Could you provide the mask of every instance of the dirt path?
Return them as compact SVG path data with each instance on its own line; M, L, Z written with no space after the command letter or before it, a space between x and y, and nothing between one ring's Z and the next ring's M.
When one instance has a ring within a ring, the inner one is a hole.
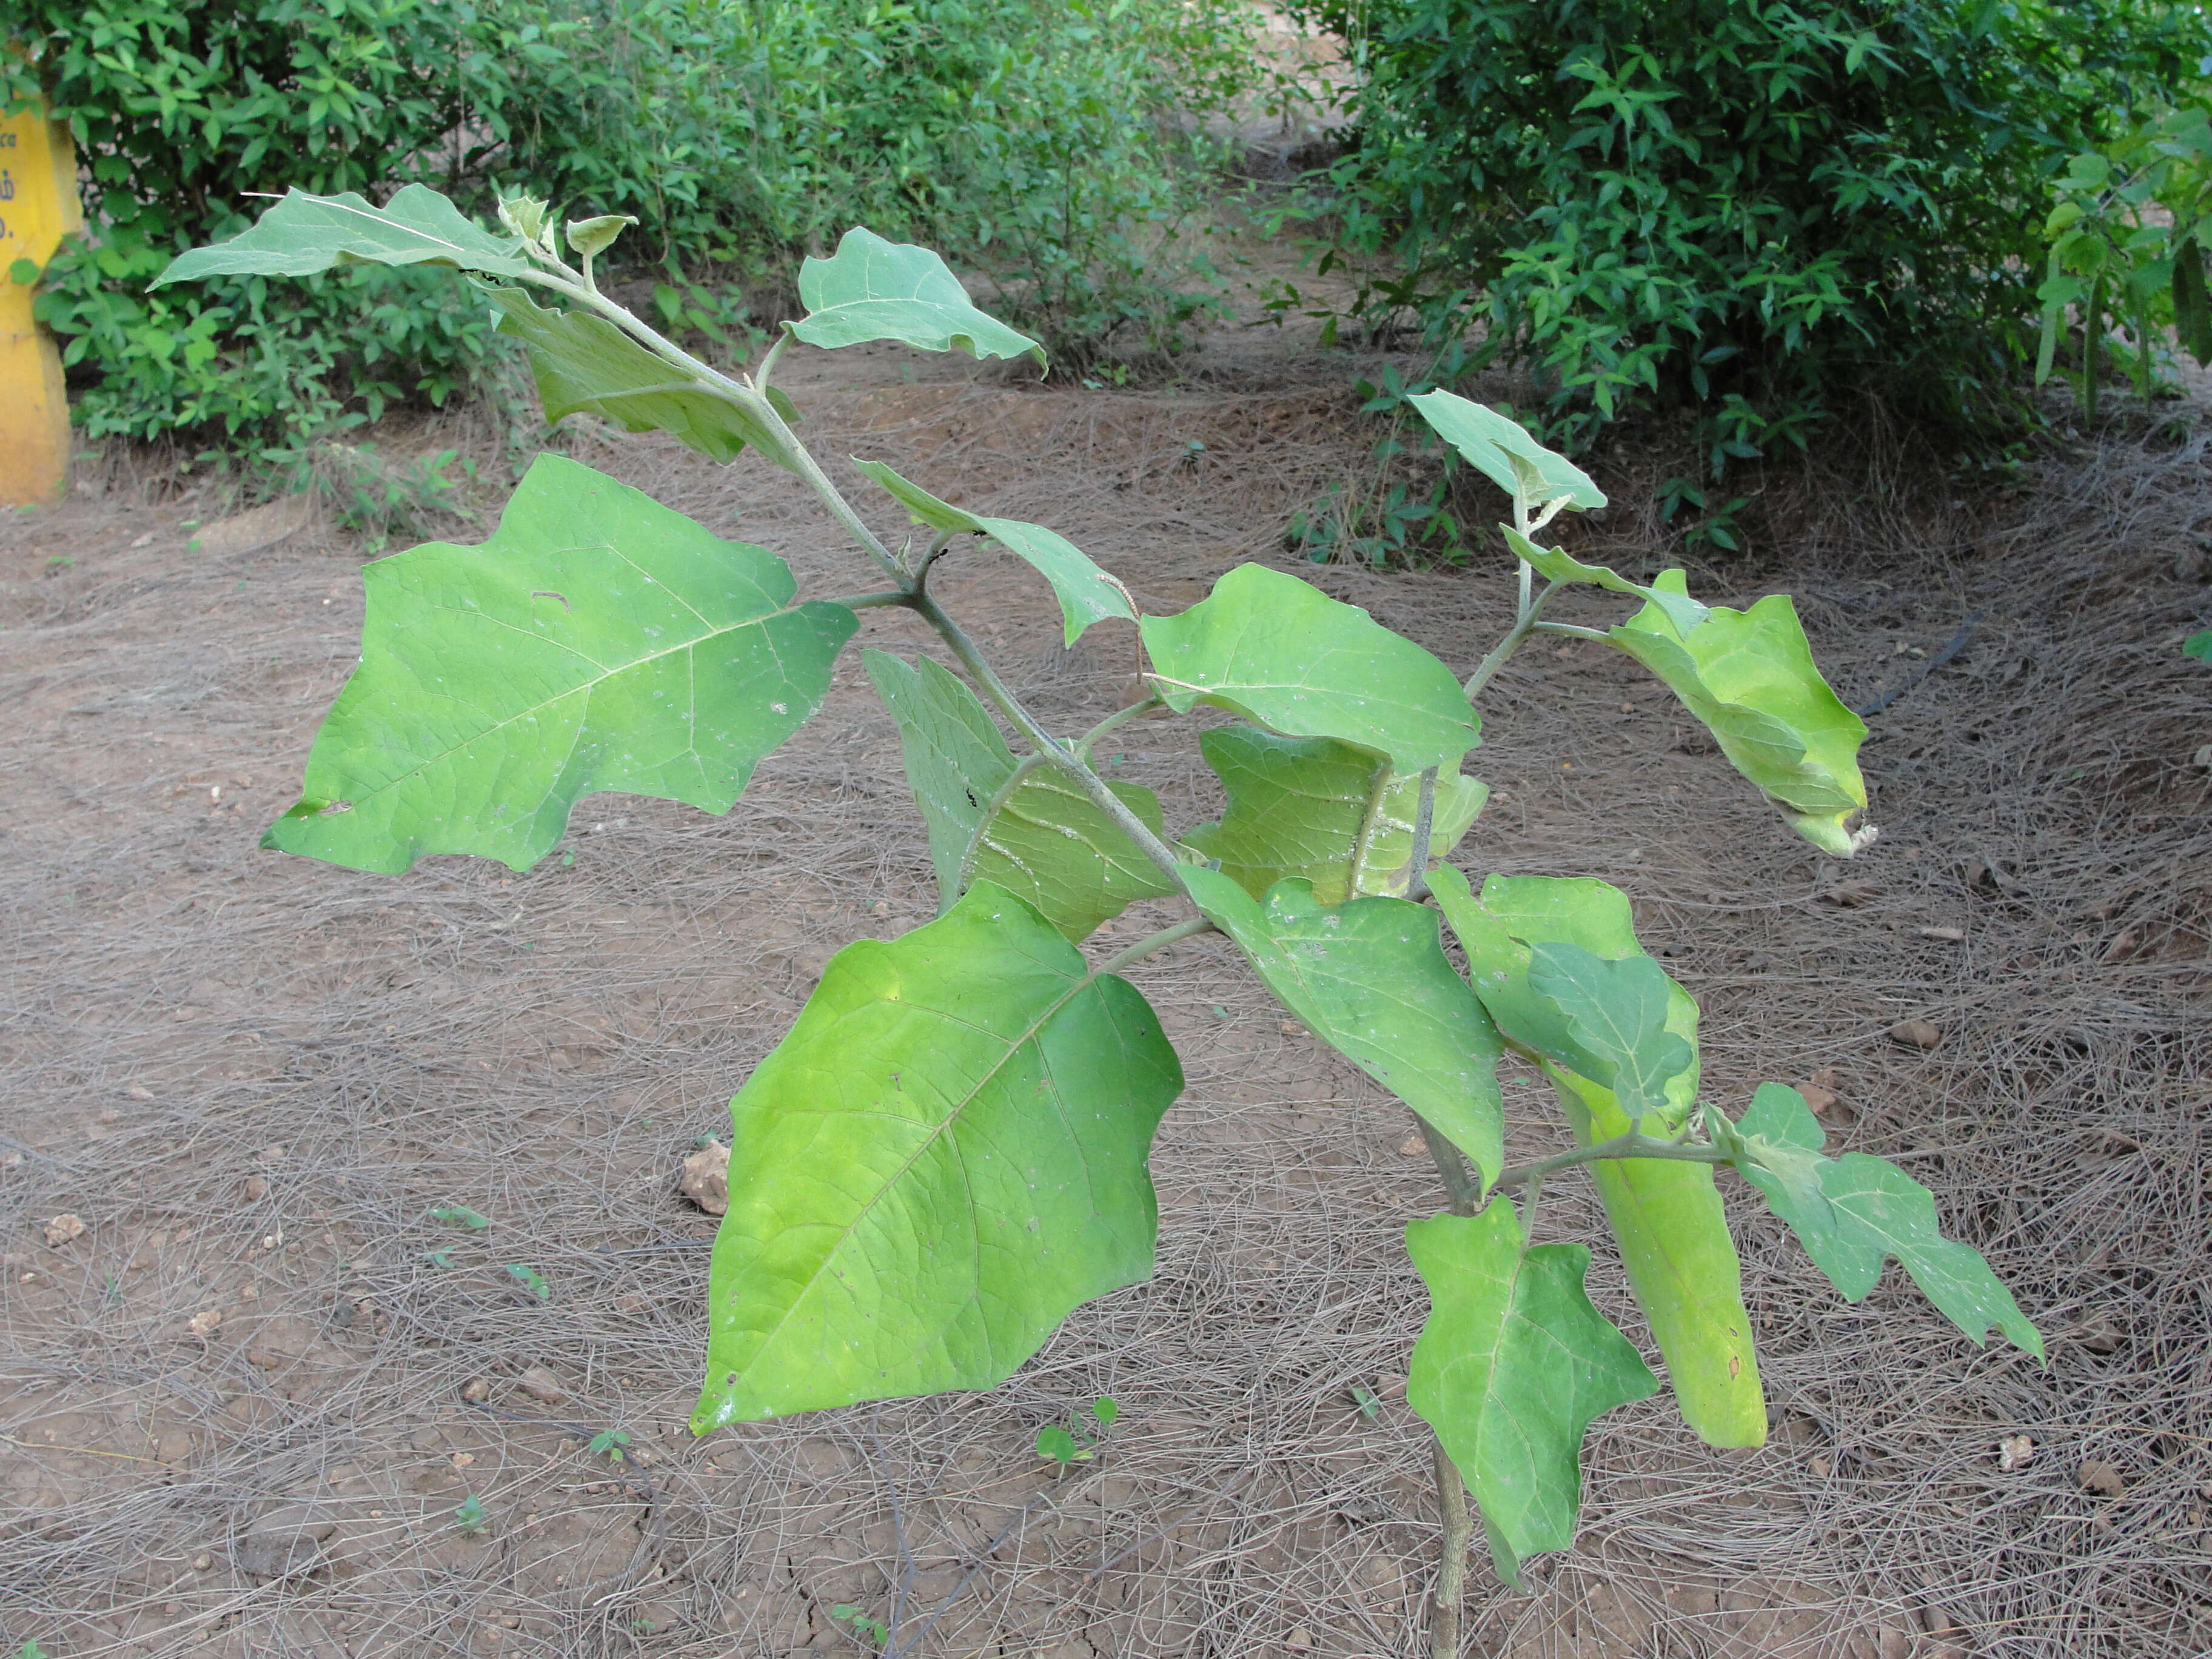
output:
M385 880L256 851L356 649L359 552L310 532L258 553L187 552L191 507L118 478L108 495L0 528L0 906L7 929L0 1164L0 1650L35 1638L48 1655L769 1655L861 1650L830 1610L852 1603L935 1655L1406 1655L1436 1542L1423 1443L1402 1390L1421 1301L1396 1231L1436 1201L1401 1110L1293 1030L1212 941L1141 974L1190 1076L1155 1158L1164 1212L1159 1278L1085 1310L1014 1380L990 1395L852 1410L692 1440L686 1432L712 1222L675 1194L677 1167L787 1024L836 945L925 920L934 900L891 729L849 656L829 704L723 820L611 795L580 807L572 849L525 876L444 858ZM1704 1001L1710 1092L1832 1073L1836 1136L1907 1163L2052 1338L2052 1366L1971 1347L1893 1275L1866 1304L1843 1305L1769 1221L1746 1214L1746 1262L1776 1425L1768 1450L1722 1457L1694 1444L1663 1400L1612 1414L1592 1441L1583 1543L1510 1596L1478 1569L1473 1652L1576 1659L1638 1656L2176 1655L2212 1649L2205 1512L2212 1489L2205 1188L2206 774L2189 757L2212 737L2212 674L2175 653L2208 597L2171 569L2211 501L2200 453L2113 440L1984 514L1887 514L1878 501L1813 514L1786 568L1707 597L1792 589L1847 700L1900 683L1978 612L1967 648L1872 722L1878 849L1839 870L1787 835L1632 665L1583 644L1530 655L1498 682L1477 769L1498 790L1462 867L1606 876L1636 896L1644 936ZM1326 378L1142 396L900 379L886 359L868 393L801 392L822 454L878 453L951 499L1061 527L1160 609L1187 604L1237 559L1274 558L1283 518L1361 452ZM1075 728L1115 706L1129 664L1109 628L1063 651L1041 582L989 553L965 555L941 588L1051 720ZM581 441L574 452L709 524L785 553L814 592L865 585L821 516L763 468L715 469L656 440ZM1509 584L1489 566L1412 577L1301 568L1465 668L1500 625ZM1178 825L1213 810L1196 750L1151 723L1127 731L1116 772L1160 789ZM1106 1392L1122 1409L1109 1455L1055 1481L1030 1451L1036 1430ZM1516 1146L1549 1144L1545 1093L1519 1076L1507 1088ZM1632 1334L1641 1329L1602 1245L1593 1289ZM1625 514L1591 544L1648 560L1648 526ZM871 612L866 643L920 647L906 618ZM1589 1206L1561 1192L1546 1225L1591 1237ZM1925 1055L1885 1037L1908 1017L1944 1030ZM630 1437L619 1465L586 1443L610 1428ZM2033 1457L2002 1470L1998 1442L2025 1433ZM432 1218L455 1205L490 1218L482 1232Z

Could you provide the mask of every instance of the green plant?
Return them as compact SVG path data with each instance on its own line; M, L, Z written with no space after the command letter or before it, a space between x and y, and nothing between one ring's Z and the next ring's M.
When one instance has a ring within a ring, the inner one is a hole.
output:
M630 1437L627 1431L617 1427L599 1431L588 1443L587 1450L593 1455L605 1455L611 1462L619 1463L625 1462Z
M538 1270L526 1264L515 1263L505 1266L505 1273L540 1302L550 1301L552 1293L550 1284Z
M295 193L239 238L180 258L171 280L242 268L308 274L343 256L462 266L528 340L550 415L582 407L729 459L748 447L806 481L880 574L875 590L799 600L789 568L764 548L726 541L625 485L556 455L538 459L481 548L431 544L369 565L362 659L309 753L303 798L270 827L264 846L397 875L428 853L474 853L525 870L557 847L579 798L610 787L726 811L756 766L821 706L836 659L870 610L901 607L930 624L960 671L868 650L863 663L897 726L940 887L940 915L891 941L858 940L833 957L796 1024L733 1099L730 1206L714 1249L703 1386L693 1429L1004 1381L1077 1305L1150 1274L1158 1215L1146 1161L1156 1124L1183 1086L1176 1054L1125 969L1197 933L1224 933L1290 1013L1413 1109L1446 1189L1448 1212L1410 1224L1406 1240L1432 1301L1410 1369L1408 1401L1434 1430L1447 1544L1435 1607L1435 1651L1454 1652L1474 1492L1501 1577L1572 1539L1587 1424L1660 1386L1639 1353L1583 1294L1587 1245L1535 1242L1545 1188L1578 1169L1594 1181L1686 1421L1716 1446L1759 1444L1767 1419L1717 1170L1750 1182L1846 1298L1869 1295L1892 1256L1975 1342L1994 1329L2039 1355L2041 1339L1978 1255L1938 1234L1933 1196L1891 1164L1856 1152L1834 1160L1803 1097L1769 1083L1735 1119L1698 1094L1698 1005L1638 943L1627 896L1598 880L1493 874L1477 889L1442 858L1471 832L1488 793L1462 765L1479 739L1478 702L1515 648L1539 633L1606 644L1649 667L1801 836L1836 858L1867 846L1858 721L1823 682L1787 596L1736 611L1692 599L1679 569L1643 585L1536 541L1559 514L1605 504L1591 479L1499 413L1438 390L1408 401L1465 462L1510 493L1521 595L1513 627L1464 680L1424 648L1288 574L1245 563L1179 615L1144 616L1124 586L1048 527L968 514L874 460L856 465L917 527L895 551L796 438L773 370L793 340L830 349L870 341L1017 359L1037 343L979 309L937 255L855 229L799 279L804 313L744 374L725 374L681 349L563 259L543 202L510 200L494 234L416 186L384 207ZM1070 643L1092 627L1134 627L1151 694L1079 736L1050 731L1008 687L930 586L933 568L969 536L983 536L1036 568L1055 592ZM1095 747L1129 720L1204 705L1237 718L1198 736L1227 801L1221 818L1171 839L1152 792L1101 775ZM1540 1066L1558 1091L1566 1146L1508 1164L1497 1064L1509 1049ZM1080 948L1111 917L1147 898L1181 900L1187 917L1121 948ZM1638 608L1608 629L1553 621L1545 607L1571 583L1622 595ZM1468 957L1463 976L1443 952L1445 921Z
M481 1536L488 1528L489 1522L483 1504L477 1495L470 1492L453 1511L453 1526L463 1536L471 1538Z
M1575 452L1626 417L1680 411L1691 419L1704 465L1671 489L1668 504L1726 520L1730 510L1711 490L1740 461L1802 450L1869 386L1897 411L1966 443L1985 443L2026 417L2017 384L2033 340L2034 227L2056 159L2105 137L2129 110L2195 82L2212 40L2201 11L2133 0L1901 0L1898 3L1609 0L1316 0L1299 9L1344 39L1352 64L1351 145L1322 204L1336 216L1335 256L1388 260L1356 307L1376 331L1416 323L1438 358L1428 378L1444 386L1492 360L1525 364L1540 396L1540 434Z
M1096 1456L1097 1449L1118 1418L1119 1407L1110 1397L1101 1396L1093 1401L1088 1411L1096 1431L1079 1420L1073 1427L1050 1424L1039 1430L1035 1446L1039 1456L1051 1460L1064 1469L1077 1462L1091 1461Z
M2212 248L2212 112L2197 106L2160 115L2104 147L2075 155L2053 187L2059 199L2044 225L2051 243L2045 280L2037 291L2044 307L2035 378L2039 385L2051 374L2069 310L2078 319L2081 354L2075 383L2085 420L2094 422L2108 351L2145 398L2172 380L2161 367L2169 331L2202 366L2212 362L2212 296L2207 296L2206 259Z
M869 1615L862 1609L849 1604L837 1604L831 1608L831 1620L848 1623L853 1637L865 1646L881 1648L889 1641L891 1632L889 1625Z

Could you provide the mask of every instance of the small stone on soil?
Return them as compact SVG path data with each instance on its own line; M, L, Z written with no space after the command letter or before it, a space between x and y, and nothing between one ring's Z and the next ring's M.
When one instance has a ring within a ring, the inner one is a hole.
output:
M684 1160L678 1190L704 1212L718 1217L727 1213L727 1176L731 1149L718 1140L711 1140Z
M1926 1020L1908 1019L1892 1026L1888 1034L1892 1041L1901 1046L1917 1048L1924 1051L1935 1049L1944 1038L1942 1029Z
M54 1216L46 1224L43 1231L46 1243L50 1246L58 1247L73 1241L82 1236L87 1230L85 1222L73 1212Z
M518 1385L525 1394L542 1403L551 1405L564 1403L568 1397L566 1390L556 1375L545 1366L529 1366L517 1379Z

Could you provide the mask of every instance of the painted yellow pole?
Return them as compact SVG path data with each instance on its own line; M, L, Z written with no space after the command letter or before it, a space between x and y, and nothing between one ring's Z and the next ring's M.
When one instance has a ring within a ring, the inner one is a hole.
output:
M73 147L66 126L48 121L36 106L0 120L0 506L55 503L66 493L70 441L69 415L61 364L54 340L33 320L35 285L17 279L46 265L64 237L82 225Z

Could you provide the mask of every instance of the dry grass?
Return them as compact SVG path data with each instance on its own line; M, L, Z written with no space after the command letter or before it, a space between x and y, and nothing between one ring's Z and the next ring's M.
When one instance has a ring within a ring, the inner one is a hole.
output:
M830 948L924 919L931 884L889 725L848 664L827 707L724 820L608 796L579 811L574 859L519 876L453 859L380 880L254 851L355 649L359 587L343 546L301 545L208 562L120 471L107 496L11 529L0 696L7 711L3 1143L24 1155L0 1177L0 1647L36 1638L51 1655L761 1655L858 1650L828 1609L860 1604L915 1655L1399 1655L1412 1651L1437 1531L1402 1367L1422 1307L1397 1229L1437 1201L1396 1106L1280 1019L1217 941L1191 943L1140 972L1190 1075L1155 1158L1164 1214L1159 1277L1081 1311L1018 1376L992 1394L848 1410L689 1441L709 1223L673 1195L675 1167L787 1024ZM1478 1572L1469 1650L1523 1659L1746 1655L2189 1656L2212 1647L2203 1512L2212 1474L2205 1197L2206 781L2188 757L2212 732L2212 676L2174 650L2208 600L2169 569L2207 501L2201 433L2177 449L2112 433L2000 502L1917 504L1903 464L1812 486L1770 573L1707 572L1715 597L1789 586L1847 699L1868 701L1980 612L1967 649L1879 715L1867 758L1884 841L1841 870L1791 839L1649 686L1595 647L1531 653L1495 683L1478 769L1498 790L1461 866L1607 877L1635 895L1644 937L1703 1000L1712 1096L1833 1069L1840 1140L1904 1161L2051 1336L2051 1366L1966 1344L1893 1275L1863 1307L1843 1305L1755 1206L1740 1212L1776 1440L1756 1455L1705 1451L1661 1400L1613 1414L1592 1439L1583 1542L1510 1596ZM880 454L942 494L1060 526L1164 609L1273 544L1287 513L1361 454L1333 390L1133 395L886 383L865 394L804 394L820 453ZM775 546L817 592L865 585L821 516L763 468L713 469L657 441L581 441L577 452L709 524ZM1035 579L985 553L945 586L1048 720L1074 727L1113 707L1128 665L1108 629L1064 652ZM1480 571L1320 578L1465 668L1498 628L1509 583ZM1212 810L1193 750L1149 722L1127 733L1121 773L1160 788L1177 823ZM1105 1392L1123 1411L1107 1456L1056 1480L1029 1451L1036 1429ZM234 1565L273 1505L301 1505L321 1536L313 1571L270 1578ZM1507 1090L1516 1148L1554 1134L1543 1094L1521 1076ZM1653 527L1622 512L1585 544L1649 562ZM1545 1231L1587 1233L1595 1214L1561 1183ZM1945 1028L1931 1055L1885 1040L1906 1016ZM643 1455L617 1468L581 1443L616 1425ZM1641 1332L1601 1246L1595 1294ZM906 619L873 612L871 643L920 646ZM2025 1469L2000 1471L1996 1442L2025 1432L2038 1448ZM492 1522L474 1541L451 1523L466 1491ZM428 1216L457 1203L493 1218L481 1236ZM40 1224L69 1212L90 1231L49 1249ZM2087 1462L2112 1464L2122 1496L2082 1490ZM553 1372L558 1402L520 1386L527 1367Z

